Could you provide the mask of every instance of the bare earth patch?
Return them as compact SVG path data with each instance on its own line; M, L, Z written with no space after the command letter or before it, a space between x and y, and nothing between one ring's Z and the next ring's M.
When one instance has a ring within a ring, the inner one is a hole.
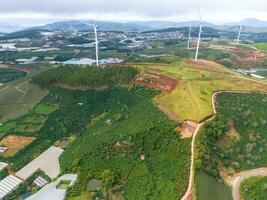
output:
M179 126L175 129L178 132L180 132L181 138L188 138L192 137L192 136L196 129L198 125L198 123L191 121L185 121L184 123Z
M169 94L178 86L179 82L179 81L170 77L162 75L155 73L148 72L146 71L142 71L138 76L134 82L151 88L159 90L164 93Z
M6 146L8 149L2 155L6 157L10 157L13 156L19 151L30 144L35 140L35 137L31 137L17 136L11 135L2 139L0 143L1 146Z

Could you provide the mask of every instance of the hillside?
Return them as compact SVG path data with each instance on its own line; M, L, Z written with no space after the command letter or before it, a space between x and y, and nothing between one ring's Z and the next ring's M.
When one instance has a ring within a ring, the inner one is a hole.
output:
M90 66L91 67L84 67L70 66L66 67L62 65L61 67L49 69L33 77L32 82L36 84L42 88L49 88L55 86L67 87L72 88L105 88L117 86L121 86L129 84L136 75L138 71L134 68L126 67L128 68L112 67L102 68Z

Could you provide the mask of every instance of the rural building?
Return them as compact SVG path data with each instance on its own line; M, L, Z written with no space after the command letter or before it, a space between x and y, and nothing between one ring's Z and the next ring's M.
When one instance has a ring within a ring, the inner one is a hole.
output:
M64 200L67 192L67 189L57 189L57 186L63 181L70 181L69 187L70 187L75 183L77 179L77 175L75 174L67 174L58 178L56 181L46 185L40 190L31 196L26 199L27 200L55 200L53 199L60 200Z
M62 149L54 146L51 147L36 158L28 164L23 168L16 173L16 176L24 180L26 180L38 170L40 169L40 170L44 171L46 175L50 177L52 179L57 177L60 173L60 169L59 158L63 151Z

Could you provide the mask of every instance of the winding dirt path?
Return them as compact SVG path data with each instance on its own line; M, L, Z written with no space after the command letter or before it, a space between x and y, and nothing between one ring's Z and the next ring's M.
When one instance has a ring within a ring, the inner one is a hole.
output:
M254 169L238 173L239 174L235 175L232 187L232 192L233 200L240 200L242 199L239 193L239 188L241 183L245 180L251 177L258 176L267 176L267 168L256 168L258 169Z
M190 171L189 182L187 190L183 197L182 196L181 200L191 200L193 199L192 195L192 191L194 180L195 171L194 170L194 155L195 141L200 129L205 123L214 119L216 112L217 114L216 107L216 95L220 94L221 93L239 93L248 94L253 92L247 91L217 91L213 93L212 98L212 106L214 114L209 118L200 124L199 124L194 133L193 136L191 143L191 158ZM234 178L232 185L232 192L233 200L241 200L241 198L239 194L239 187L242 181L243 181L248 178L255 176L267 176L267 168L256 168L258 169L254 169L246 171L241 172L235 175ZM256 92L259 93L265 94L267 93L260 92Z

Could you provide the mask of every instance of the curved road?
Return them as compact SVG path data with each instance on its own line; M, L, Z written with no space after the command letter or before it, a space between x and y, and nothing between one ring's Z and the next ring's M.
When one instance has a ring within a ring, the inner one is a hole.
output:
M249 177L260 176L267 176L267 168L257 168L259 169L254 169L247 171L242 172L236 175L233 182L232 191L233 200L241 200L241 197L239 193L239 187L242 182L246 179L251 178Z
M183 197L182 196L181 200L189 200L193 199L192 196L192 190L194 179L194 150L196 137L200 129L204 124L205 123L213 119L214 119L216 113L217 113L216 109L215 102L216 95L223 92L234 93L250 93L252 92L244 91L218 91L213 93L212 98L212 106L214 114L211 118L207 119L206 121L200 124L199 124L194 133L193 136L191 143L191 158L190 171L189 182L187 190ZM248 178L255 176L267 176L267 168L256 168L258 169L247 170L249 171L244 171L239 173L234 176L234 180L232 184L232 192L233 200L241 200L239 193L239 187L242 181L243 181Z

